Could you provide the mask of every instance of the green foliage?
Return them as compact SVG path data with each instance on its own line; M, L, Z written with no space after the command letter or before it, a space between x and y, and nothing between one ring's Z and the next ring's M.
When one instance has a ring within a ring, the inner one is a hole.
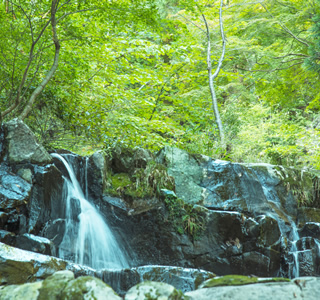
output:
M164 202L168 210L169 216L168 214L168 219L173 225L177 232L181 234L187 233L191 237L196 240L202 233L204 229L204 224L205 220L201 213L192 205L184 202L183 200L172 195L165 195Z
M61 44L59 68L38 99L32 112L26 122L36 133L39 139L47 148L64 147L79 153L89 153L94 149L108 149L121 144L131 148L140 147L156 150L169 145L218 158L246 162L266 162L320 169L320 131L316 121L319 117L320 108L319 53L319 27L320 5L319 0L310 5L309 1L295 0L282 1L270 0L254 3L241 0L226 1L223 14L228 39L227 52L216 85L219 108L226 131L227 149L220 148L218 140L219 135L214 120L207 79L204 25L197 7L206 15L212 34L212 60L218 60L221 50L217 9L220 1L206 1L146 0L83 1L69 2L58 11L58 33ZM2 26L0 45L0 110L4 110L14 101L27 63L32 41L32 29L35 37L49 19L47 12L51 2L47 1L3 1L0 5L0 19ZM50 68L53 56L51 31L46 30L40 42L35 46L35 53L23 91L24 99L28 99ZM147 175L141 169L130 180L153 193L157 190L146 178L156 176L159 183L161 175ZM8 116L6 120L19 114L19 110Z

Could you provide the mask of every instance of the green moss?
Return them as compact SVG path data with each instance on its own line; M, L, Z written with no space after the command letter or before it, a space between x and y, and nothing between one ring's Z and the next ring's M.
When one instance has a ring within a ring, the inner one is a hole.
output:
M195 289L198 289L201 284L205 281L204 278L203 274L199 273L201 274L199 274L196 276L194 284L195 284ZM215 277L217 275L213 274L211 275L210 276L211 279ZM207 280L209 280L208 278Z
M153 161L150 161L147 165L145 169L141 168L136 168L132 175L125 173L118 173L113 175L109 177L108 182L108 187L104 192L113 196L119 196L129 199L127 200L134 199L149 198L159 196L161 189L167 189L174 190L175 185L172 177L167 174L167 170L164 166Z
M240 275L226 275L226 276L214 278L207 281L200 287L203 288L208 288L220 286L231 286L242 285L258 283L275 282L290 282L290 279L286 278L264 278L252 277Z

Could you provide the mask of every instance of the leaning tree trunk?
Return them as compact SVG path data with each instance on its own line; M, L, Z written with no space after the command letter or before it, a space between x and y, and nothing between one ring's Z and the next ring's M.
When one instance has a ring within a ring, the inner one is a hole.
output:
M31 96L23 111L22 112L19 117L22 120L28 115L31 110L35 100L38 95L39 95L50 80L54 74L58 66L60 48L60 44L57 33L57 26L56 28L57 23L56 14L58 7L59 0L52 0L51 9L51 26L52 28L53 40L55 48L55 55L53 64L51 68L43 80L40 84L34 91Z

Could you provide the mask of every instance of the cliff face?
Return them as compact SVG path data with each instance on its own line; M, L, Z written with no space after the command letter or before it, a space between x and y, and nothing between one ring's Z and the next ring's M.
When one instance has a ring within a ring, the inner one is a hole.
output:
M123 293L136 283L149 279L170 282L173 273L155 268L144 277L145 271L135 268L145 265L165 265L186 268L197 268L206 270L200 281L207 279L214 273L219 275L236 274L263 276L277 276L293 278L300 276L320 276L320 219L319 178L315 175L304 171L265 164L241 164L215 160L208 157L191 155L179 149L166 147L154 155L142 149L131 152L117 151L107 160L101 152L85 158L72 154L69 159L86 197L98 208L112 229L116 237L124 246L130 257L131 270L124 275L116 275L123 281L120 285L105 274L101 276L107 281L111 281ZM2 125L0 136L0 242L22 249L52 256L59 256L59 248L64 235L67 221L63 187L64 177L68 176L62 164L52 158L36 140L29 128L19 120L14 120ZM9 265L11 250L6 251L3 245L1 257L2 267L10 273L19 270L19 265ZM35 279L44 279L55 271L67 268L68 263L62 261L58 268L43 267L46 275ZM126 183L115 188L110 177ZM22 283L30 277L16 282L3 279L2 283ZM73 218L77 224L80 211L76 209ZM190 276L198 279L193 270ZM71 235L70 242L77 237ZM71 260L75 253L70 253ZM42 271L36 270L33 275Z

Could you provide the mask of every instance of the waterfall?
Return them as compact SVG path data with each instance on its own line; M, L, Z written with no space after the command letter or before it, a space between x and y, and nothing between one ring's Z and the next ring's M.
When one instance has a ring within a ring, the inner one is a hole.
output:
M297 243L300 238L297 227L295 223L289 215L288 215L277 206L277 213L273 208L274 212L266 212L266 215L276 220L282 237L288 241L288 245L283 247L288 249L288 254L292 257L292 261L290 258L288 261L289 268L287 276L290 278L295 278L300 276L299 271L300 267L299 258L299 253L302 251L298 251ZM284 217L283 219L279 217L279 213ZM290 224L290 232L288 229L289 226L286 223L286 222ZM286 219L285 222L284 218ZM280 271L281 274L281 268Z
M294 278L299 277L299 260L298 255L299 253L297 247L297 242L299 239L299 235L298 233L296 224L292 221L291 222L291 230L292 228L291 235L292 239L291 240L291 248L290 252L293 256L293 266L290 278Z
M60 160L64 165L68 173L70 178L65 178L64 195L66 202L66 227L63 239L59 247L59 257L63 259L70 259L75 261L76 263L86 265L96 269L110 268L114 269L130 267L127 260L116 240L113 234L101 215L93 205L86 199L72 168L65 158L58 154L50 154L54 157ZM87 181L85 184L86 193L87 195Z

